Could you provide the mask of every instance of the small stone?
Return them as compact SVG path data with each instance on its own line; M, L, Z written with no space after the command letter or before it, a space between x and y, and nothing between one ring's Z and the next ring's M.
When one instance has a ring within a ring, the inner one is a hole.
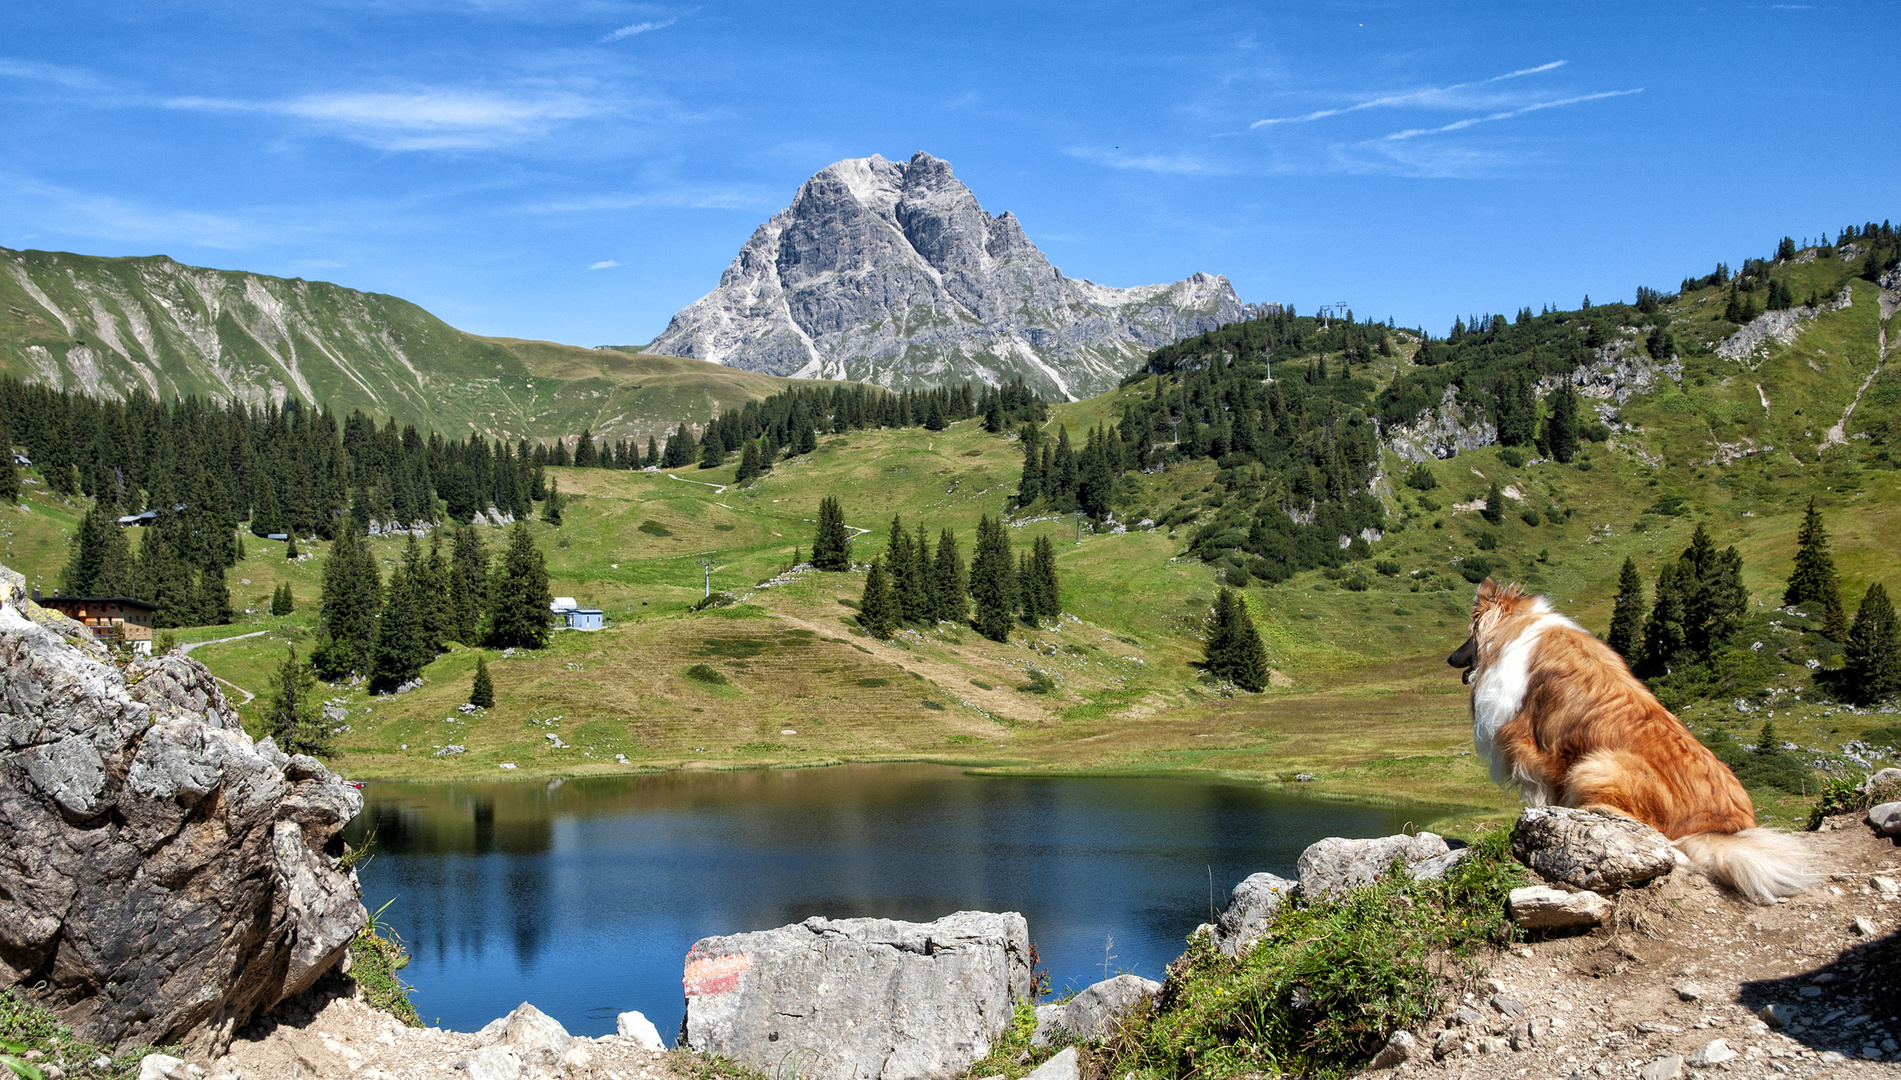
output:
M521 1059L505 1044L497 1043L477 1049L467 1060L466 1073L468 1080L521 1080L523 1073Z
M1682 1070L1684 1059L1678 1055L1670 1054L1660 1056L1639 1070L1640 1080L1673 1080Z
M1692 1002L1700 1000L1704 995L1704 990L1699 983L1687 980L1676 984L1675 991L1681 1001Z
M1786 1027L1791 1021L1794 1015L1793 1010L1789 1005L1781 1003L1770 1003L1757 1012L1757 1017L1770 1027L1778 1029Z
M1875 876L1870 879L1870 885L1882 898L1891 900L1901 896L1901 884L1890 878L1883 876Z
M1378 1069L1393 1068L1413 1058L1418 1052L1420 1048L1418 1043L1410 1033L1404 1030L1395 1030L1389 1037L1385 1045L1373 1059L1369 1068Z
M1844 1055L1836 1051L1823 1051L1818 1058L1819 1063L1826 1065L1835 1065L1844 1063L1847 1059Z
M1447 1018L1449 1024L1454 1024L1462 1026L1470 1026L1480 1024L1484 1018L1482 1014L1471 1008L1462 1006L1449 1014Z
M163 1054L149 1054L142 1058L139 1065L138 1080L195 1080L203 1075L202 1070L196 1069L181 1059Z
M1481 1038L1477 1041L1477 1052L1481 1055L1494 1055L1504 1053L1507 1049L1507 1042L1501 1038L1488 1036Z
M1702 1045L1692 1052L1688 1059L1688 1065L1699 1068L1719 1064L1737 1057L1737 1053L1728 1046L1726 1040L1717 1038Z
M1901 836L1901 802L1891 802L1872 807L1867 813L1867 822L1885 836Z
M1803 997L1819 997L1823 992L1821 988L1816 986L1804 986L1799 988L1798 993Z
M618 1014L616 1022L617 1035L631 1039L644 1049L651 1050L664 1050L665 1046L654 1024L639 1011L629 1011Z
M1877 933L1876 928L1871 920L1865 916L1858 915L1853 920L1852 924L1855 930L1861 937L1873 939Z
M1461 1050L1462 1034L1457 1028L1447 1028L1439 1033L1434 1042L1433 1051L1435 1057L1444 1058Z
M1529 886L1510 890L1508 910L1515 925L1527 930L1564 930L1581 929L1600 925L1613 909L1612 903L1593 891L1568 891L1547 886Z
M1023 1080L1080 1080L1080 1067L1077 1050L1073 1046L1063 1050L1027 1075Z
M1516 1018L1525 1012L1527 1008L1526 1004L1514 996L1504 993L1494 994L1490 1001L1491 1005L1507 1017Z
M1680 1027L1666 1022L1656 1021L1645 1021L1637 1024L1636 1028L1639 1033L1645 1034L1676 1033L1682 1031Z

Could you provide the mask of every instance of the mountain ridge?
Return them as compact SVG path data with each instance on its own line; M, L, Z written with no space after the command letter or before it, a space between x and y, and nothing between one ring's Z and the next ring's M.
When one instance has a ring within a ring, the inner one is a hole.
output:
M944 161L921 151L902 164L875 155L835 162L801 184L790 205L758 227L709 293L680 311L648 349L782 375L856 379L903 390L966 380L996 385L1017 376L1043 394L1071 400L1108 390L1152 349L1245 318L1250 313L1226 278L1199 272L1174 283L1118 288L1066 276L1030 241L1013 213L990 215Z

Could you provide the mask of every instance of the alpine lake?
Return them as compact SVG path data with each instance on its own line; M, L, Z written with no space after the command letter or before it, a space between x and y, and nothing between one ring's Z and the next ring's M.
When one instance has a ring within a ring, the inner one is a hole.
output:
M673 773L485 783L368 783L365 809L346 835L353 845L374 841L359 869L365 902L414 954L403 975L425 1022L472 1031L528 1000L582 1036L610 1033L620 1011L639 1009L673 1042L684 1012L681 979L684 954L701 937L772 928L819 916L929 921L959 910L1019 911L1025 916L1053 992L1061 995L1122 971L1159 979L1195 927L1226 904L1228 888L1253 872L1292 876L1303 848L1324 836L1387 836L1438 817L1432 809L1318 801L1250 785L1181 779L974 775L952 765L872 764L811 769Z

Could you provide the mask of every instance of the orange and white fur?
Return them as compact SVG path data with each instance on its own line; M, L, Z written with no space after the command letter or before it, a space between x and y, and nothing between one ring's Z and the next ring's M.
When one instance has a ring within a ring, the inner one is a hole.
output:
M1751 799L1729 768L1696 740L1683 723L1659 702L1612 649L1571 620L1553 611L1546 599L1486 580L1477 591L1470 640L1447 659L1471 686L1475 747L1488 758L1495 783L1517 785L1526 804L1574 807L1634 818L1662 832L1695 868L1760 905L1800 893L1818 880L1804 873L1802 845L1786 834L1757 828Z

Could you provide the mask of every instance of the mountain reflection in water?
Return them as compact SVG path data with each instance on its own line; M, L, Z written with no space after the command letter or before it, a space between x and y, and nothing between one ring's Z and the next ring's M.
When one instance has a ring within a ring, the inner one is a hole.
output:
M471 1031L526 999L580 1034L606 1034L619 1010L640 1009L671 1039L683 1014L680 976L685 951L700 937L774 927L816 916L930 920L963 909L1022 911L1058 993L1124 970L1157 978L1195 926L1210 916L1210 874L1217 909L1240 878L1263 869L1290 876L1301 849L1322 836L1380 836L1435 816L1424 808L1378 808L1307 800L1247 786L1174 779L974 777L944 765L861 765L820 769L595 777L543 783L369 784L367 809L347 834L354 845L374 829L374 855L360 868L365 902L373 910L394 898L384 916L415 953L405 976L424 1020Z

